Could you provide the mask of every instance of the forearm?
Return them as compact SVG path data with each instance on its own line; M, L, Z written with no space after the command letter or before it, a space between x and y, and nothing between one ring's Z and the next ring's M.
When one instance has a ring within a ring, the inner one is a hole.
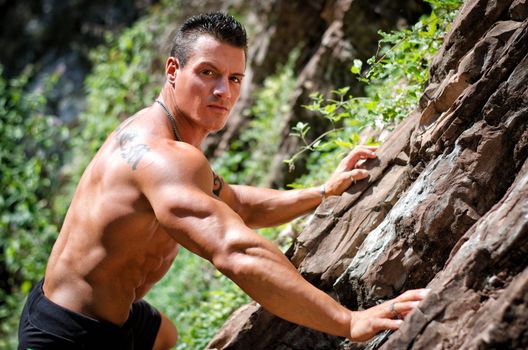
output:
M290 190L277 190L234 185L232 186L241 208L240 214L246 224L250 227L266 227L279 225L290 221L308 212L321 203L323 196L319 188L313 188Z
M270 243L259 242L243 249L246 244L241 244L239 249L225 258L223 263L216 263L217 267L235 282L249 295L267 310L276 315L291 322L334 335L345 337L349 337L351 312L339 304L325 293L319 290L304 280L295 268L283 254Z

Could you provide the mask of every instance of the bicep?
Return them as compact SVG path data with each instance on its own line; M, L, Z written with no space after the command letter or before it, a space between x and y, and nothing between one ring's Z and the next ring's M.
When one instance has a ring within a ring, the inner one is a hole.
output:
M228 205L213 194L213 175L206 159L197 154L189 156L180 152L177 158L155 164L144 171L139 179L140 187L150 204L159 223L167 233L171 235L182 246L206 259L212 261L214 257L239 244L246 245L252 245L256 234L247 227L239 215Z
M205 258L209 259L212 250L217 249L214 245L221 241L220 235L225 229L225 225L231 222L237 222L235 217L219 207L219 200L214 197L212 193L213 177L208 162L199 151L189 146L182 145L170 149L166 152L159 152L156 160L149 166L136 173L136 179L138 186L148 201L160 226L180 244L195 253Z
M183 188L166 188L162 190L164 194L157 198L153 206L157 218L161 226L182 246L196 254L208 260L224 272L236 269L237 264L235 260L258 252L269 259L285 260L284 256L276 246L246 226L242 219L226 204L203 191L189 186Z

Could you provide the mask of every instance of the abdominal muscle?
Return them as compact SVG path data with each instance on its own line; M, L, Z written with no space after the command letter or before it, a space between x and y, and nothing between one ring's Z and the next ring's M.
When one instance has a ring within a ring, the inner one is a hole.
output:
M178 244L162 230L157 230L153 235L145 234L151 238L142 242L133 243L119 251L114 251L103 244L90 244L82 248L75 236L79 233L71 233L66 237L67 242L60 251L53 251L47 266L44 283L44 294L53 302L72 311L77 312L96 319L108 321L117 325L121 325L127 320L132 303L144 297L154 284L163 277L170 267L178 251ZM127 234L111 233L117 240L119 236L136 236L127 231ZM62 243L61 236L56 245ZM125 240L121 241L126 244Z
M167 272L178 252L178 244L159 224L150 204L140 191L128 181L119 167L128 165L117 162L115 167L96 156L83 175L71 204L60 233L51 253L46 270L43 288L45 296L53 302L72 311L97 319L121 325L127 320L132 303L142 298L159 279ZM97 164L104 162L106 166L104 172L99 170Z

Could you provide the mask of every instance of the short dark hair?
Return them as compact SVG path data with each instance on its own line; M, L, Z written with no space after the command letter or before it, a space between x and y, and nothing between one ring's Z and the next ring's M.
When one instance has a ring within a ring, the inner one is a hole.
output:
M220 12L211 12L190 17L182 25L174 38L170 52L170 56L176 57L183 68L192 52L193 45L200 36L205 35L209 35L221 42L231 45L235 47L244 49L245 56L247 57L247 36L244 27L233 17L227 14Z

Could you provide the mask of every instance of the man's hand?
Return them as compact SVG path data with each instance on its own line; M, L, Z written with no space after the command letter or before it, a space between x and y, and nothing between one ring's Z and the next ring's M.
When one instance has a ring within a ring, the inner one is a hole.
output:
M360 168L363 162L361 161L371 158L376 158L375 152L378 147L376 146L358 146L347 155L340 163L324 186L326 196L335 195L340 195L350 187L356 180L360 180L368 177L368 171Z
M380 304L366 310L352 312L350 332L349 340L356 342L362 342L370 339L382 330L397 330L403 322L403 318L413 310L429 291L428 289L417 289L415 290L410 290L393 299Z

